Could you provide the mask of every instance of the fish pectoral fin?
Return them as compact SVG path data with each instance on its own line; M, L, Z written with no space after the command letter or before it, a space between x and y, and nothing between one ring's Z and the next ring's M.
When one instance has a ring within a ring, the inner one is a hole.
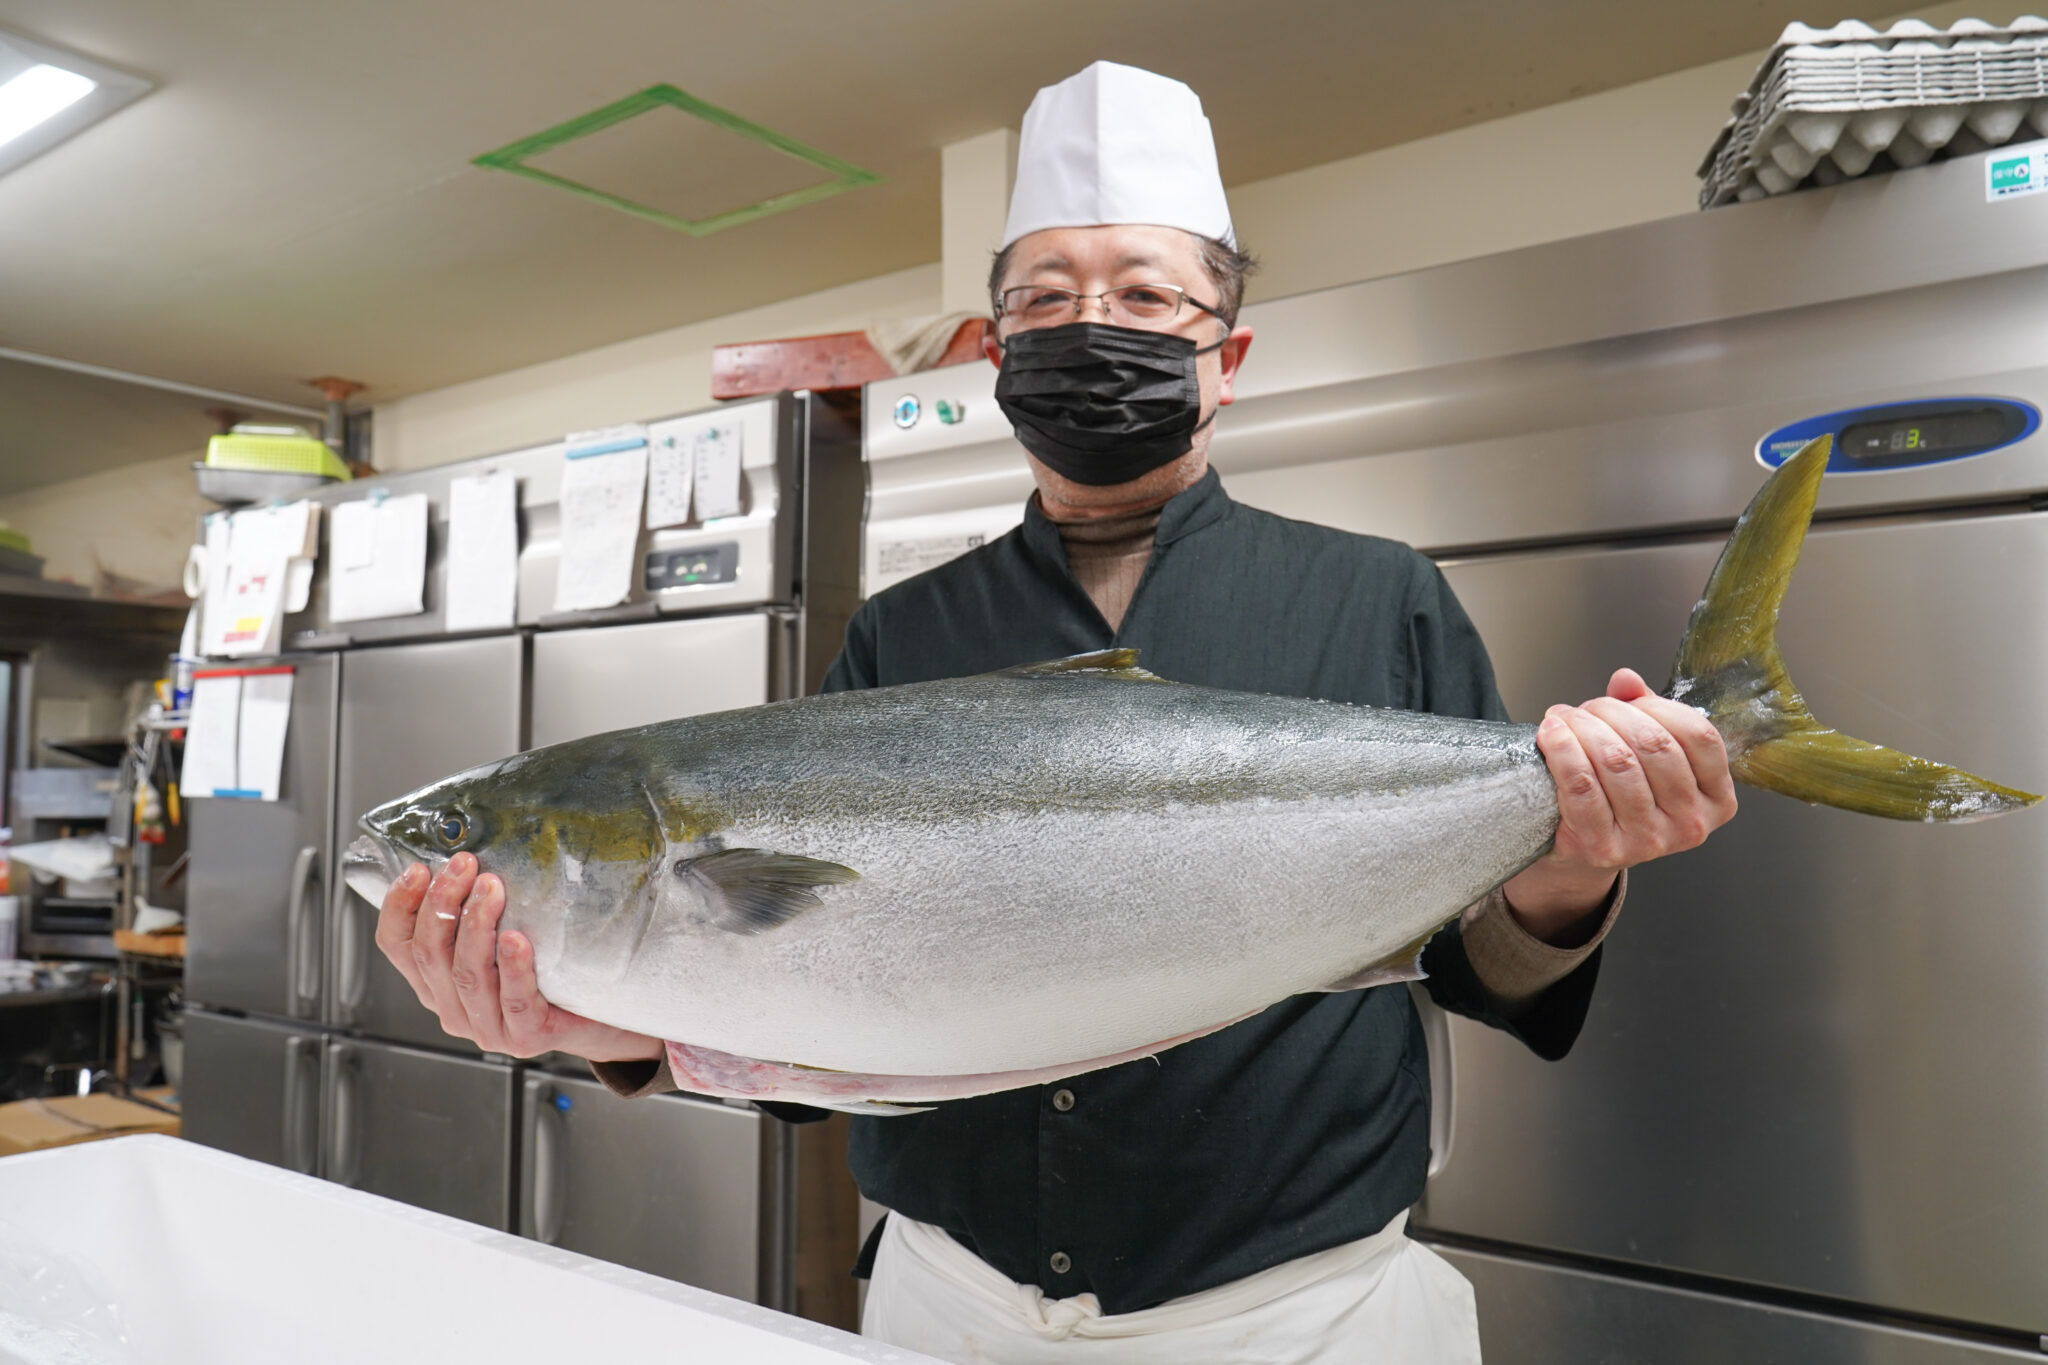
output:
M999 676L1031 677L1053 677L1069 675L1105 676L1124 681L1162 682L1167 681L1138 666L1139 651L1129 648L1117 648L1074 655L1059 659L1018 666L997 671Z
M1423 979L1428 975L1421 966L1421 954L1438 930L1433 929L1422 937L1385 958L1333 983L1318 989L1331 993L1363 989L1370 987Z
M750 935L770 930L823 903L818 887L858 881L859 874L853 869L827 861L762 849L731 848L676 863L676 874L694 881L704 890L714 925L735 933Z

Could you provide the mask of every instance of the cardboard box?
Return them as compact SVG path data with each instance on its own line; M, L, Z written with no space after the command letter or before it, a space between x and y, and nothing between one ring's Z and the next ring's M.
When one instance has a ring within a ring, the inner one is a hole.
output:
M113 1095L93 1094L89 1095L23 1100L0 1105L0 1157L112 1137L145 1134L178 1135L179 1117Z

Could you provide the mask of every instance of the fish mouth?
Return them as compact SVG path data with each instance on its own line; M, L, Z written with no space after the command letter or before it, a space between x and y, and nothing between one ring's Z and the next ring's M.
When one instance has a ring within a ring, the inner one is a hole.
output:
M390 842L377 834L363 834L348 846L343 861L343 877L349 888L373 906L381 906L392 885L405 868L406 862Z

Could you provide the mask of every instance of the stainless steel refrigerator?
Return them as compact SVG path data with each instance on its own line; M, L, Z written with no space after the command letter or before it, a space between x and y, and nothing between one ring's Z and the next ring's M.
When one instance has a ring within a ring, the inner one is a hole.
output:
M1846 731L2043 791L2048 761L2036 685L2048 664L2048 374L2048 194L1987 203L1982 156L1262 304L1244 312L1258 336L1212 450L1233 497L1285 515L1404 540L1437 557L1490 647L1504 697L1519 719L1597 694L1621 664L1660 684L1726 531L1775 458L1806 432L1844 437L1783 616L1783 654L1818 716ZM1744 790L1742 814L1700 850L1641 869L1605 955L1591 1017L1569 1058L1547 1065L1495 1031L1435 1019L1435 1170L1413 1224L1475 1282L1488 1359L1505 1362L1884 1362L1905 1365L2039 1358L2048 1326L2048 813L1942 828L1892 824ZM1013 525L1030 481L989 394L993 371L969 365L870 385L866 414L873 497L864 564L870 591Z
M553 613L563 447L558 443L325 490L322 503L424 492L430 505L424 612L352 623L333 620L323 568L306 611L286 621L296 686L280 802L195 801L186 1131L199 1140L427 1207L777 1306L796 1308L796 1253L810 1231L796 1174L798 1141L753 1109L678 1096L628 1103L603 1092L574 1059L489 1057L446 1033L374 945L376 910L331 873L360 813L436 778L529 747L637 724L797 695L818 684L854 603L864 472L851 405L809 394L783 394L702 414L743 430L740 515L640 533L628 600L601 612ZM448 488L454 478L499 470L518 479L519 603L513 629L453 636L444 627ZM721 571L700 581L667 571L679 559L716 558Z

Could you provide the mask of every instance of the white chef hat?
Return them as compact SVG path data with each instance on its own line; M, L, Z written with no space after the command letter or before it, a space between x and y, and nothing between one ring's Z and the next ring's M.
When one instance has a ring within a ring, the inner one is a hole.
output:
M1046 228L1130 224L1166 225L1235 244L1210 125L1196 93L1184 83L1130 66L1098 61L1070 78L1038 91L1023 120L1014 186L1003 243L1006 247L1026 234Z

